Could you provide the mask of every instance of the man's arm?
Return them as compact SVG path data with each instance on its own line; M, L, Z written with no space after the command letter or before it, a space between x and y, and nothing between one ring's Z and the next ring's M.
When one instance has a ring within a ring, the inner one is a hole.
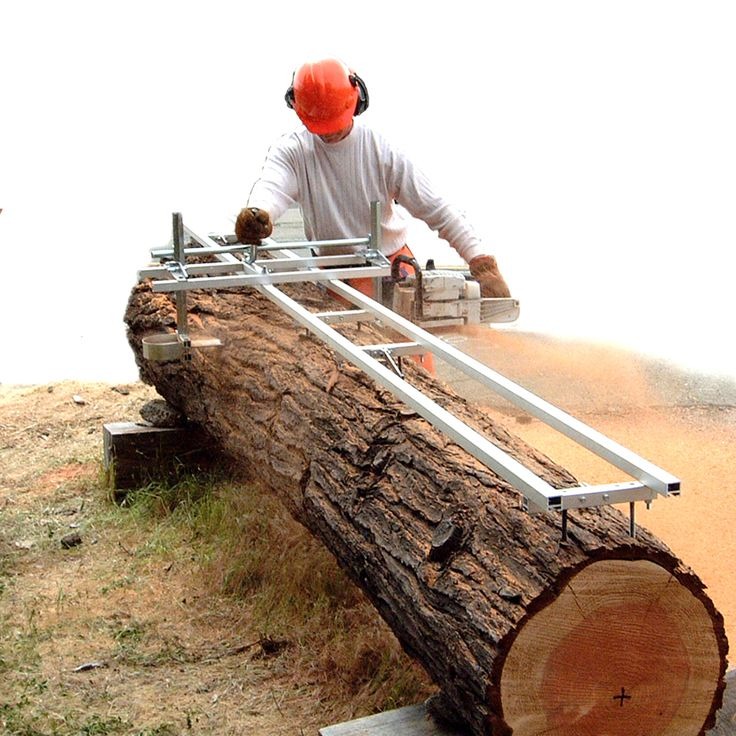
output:
M396 199L413 216L423 221L449 243L469 265L471 274L479 283L482 297L510 297L510 291L500 272L495 257L487 253L476 233L463 214L438 194L429 179L404 155L396 151L392 151L392 173L395 177Z
M288 139L285 137L270 149L263 166L260 176L251 189L248 199L248 206L242 209L237 218L235 231L240 243L258 243L272 233L272 224L297 200L298 190L296 174L288 152L282 144Z

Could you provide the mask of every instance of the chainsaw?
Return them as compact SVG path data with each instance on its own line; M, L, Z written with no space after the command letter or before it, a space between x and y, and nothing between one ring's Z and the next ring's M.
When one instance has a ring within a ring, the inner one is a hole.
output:
M432 328L512 322L518 318L520 312L519 301L512 298L481 298L480 285L467 270L448 268L437 269L432 259L427 261L425 268L421 269L415 258L401 254L392 261L391 280L393 284L392 310L423 328ZM401 264L410 265L415 273L407 275L402 273Z

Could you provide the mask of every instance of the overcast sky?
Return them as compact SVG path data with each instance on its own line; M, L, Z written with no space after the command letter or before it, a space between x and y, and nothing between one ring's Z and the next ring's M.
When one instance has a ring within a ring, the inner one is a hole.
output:
M0 361L1 382L39 382L63 378L132 380L136 374L121 322L128 293L151 248L167 243L172 210L208 232L225 228L246 198L270 143L298 122L282 101L294 68L306 58L339 55L360 73L369 87L372 105L363 118L401 144L468 216L497 257L523 312L515 328L621 343L695 367L736 376L732 355L736 253L736 6L733 2L619 1L454 2L284 3L259 6L241 2L5 2L0 27L0 60L3 70L0 133L0 295L6 340ZM417 247L450 259L450 249L418 230Z

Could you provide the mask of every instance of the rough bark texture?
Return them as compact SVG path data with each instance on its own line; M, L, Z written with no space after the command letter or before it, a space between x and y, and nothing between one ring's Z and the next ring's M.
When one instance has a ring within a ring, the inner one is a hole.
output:
M669 572L672 580L700 601L714 643L716 664L702 724L686 732L698 734L711 725L721 703L727 646L721 617L704 592L702 582L658 540L642 529L635 540L628 535L628 520L612 507L570 513L567 543L561 544L559 514L531 515L522 510L518 493L360 371L342 360L254 290L189 293L192 336L200 332L222 339L222 349L195 351L189 361L154 363L142 359L141 340L146 334L174 329L175 313L172 300L141 283L132 291L125 318L143 380L154 384L162 396L210 433L253 479L280 497L295 517L322 541L368 596L409 653L419 660L442 690L452 711L475 734L508 734L501 685L504 662L523 625L554 601L578 572L601 560L649 560ZM416 366L406 366L409 380L558 488L576 484L573 476L510 434ZM313 284L297 288L302 304L319 309L335 307ZM340 329L365 343L386 341L371 328L352 326Z

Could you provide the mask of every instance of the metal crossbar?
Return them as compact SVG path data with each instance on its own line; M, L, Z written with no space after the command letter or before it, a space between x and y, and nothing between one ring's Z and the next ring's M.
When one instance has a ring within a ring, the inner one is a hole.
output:
M630 531L634 533L634 501L650 502L658 496L680 495L679 479L423 329L340 280L368 274L380 278L387 271L374 252L375 239L365 239L366 250L351 257L369 261L372 265L356 265L324 269L318 257L303 258L296 254L289 244L266 240L261 247L271 252L278 251L278 270L270 271L260 259L249 263L235 257L229 246L219 246L212 238L184 230L199 247L183 250L212 254L218 262L212 272L198 266L203 264L181 265L186 276L165 266L139 271L140 278L154 278L153 291L174 291L178 297L190 289L248 285L258 290L305 328L404 402L521 493L532 511L559 510L563 512L563 531L566 526L566 512L570 509L629 502L631 515ZM493 390L503 397L629 475L634 480L592 486L584 485L562 489L554 487L403 378L400 371L384 365L378 357L389 356L389 365L396 367L395 358L417 353L430 353ZM286 281L321 281L355 308L328 312L311 312L277 287ZM363 346L355 344L331 325L346 322L376 320L400 333L408 342ZM227 267L236 273L228 275L197 275L220 272Z

